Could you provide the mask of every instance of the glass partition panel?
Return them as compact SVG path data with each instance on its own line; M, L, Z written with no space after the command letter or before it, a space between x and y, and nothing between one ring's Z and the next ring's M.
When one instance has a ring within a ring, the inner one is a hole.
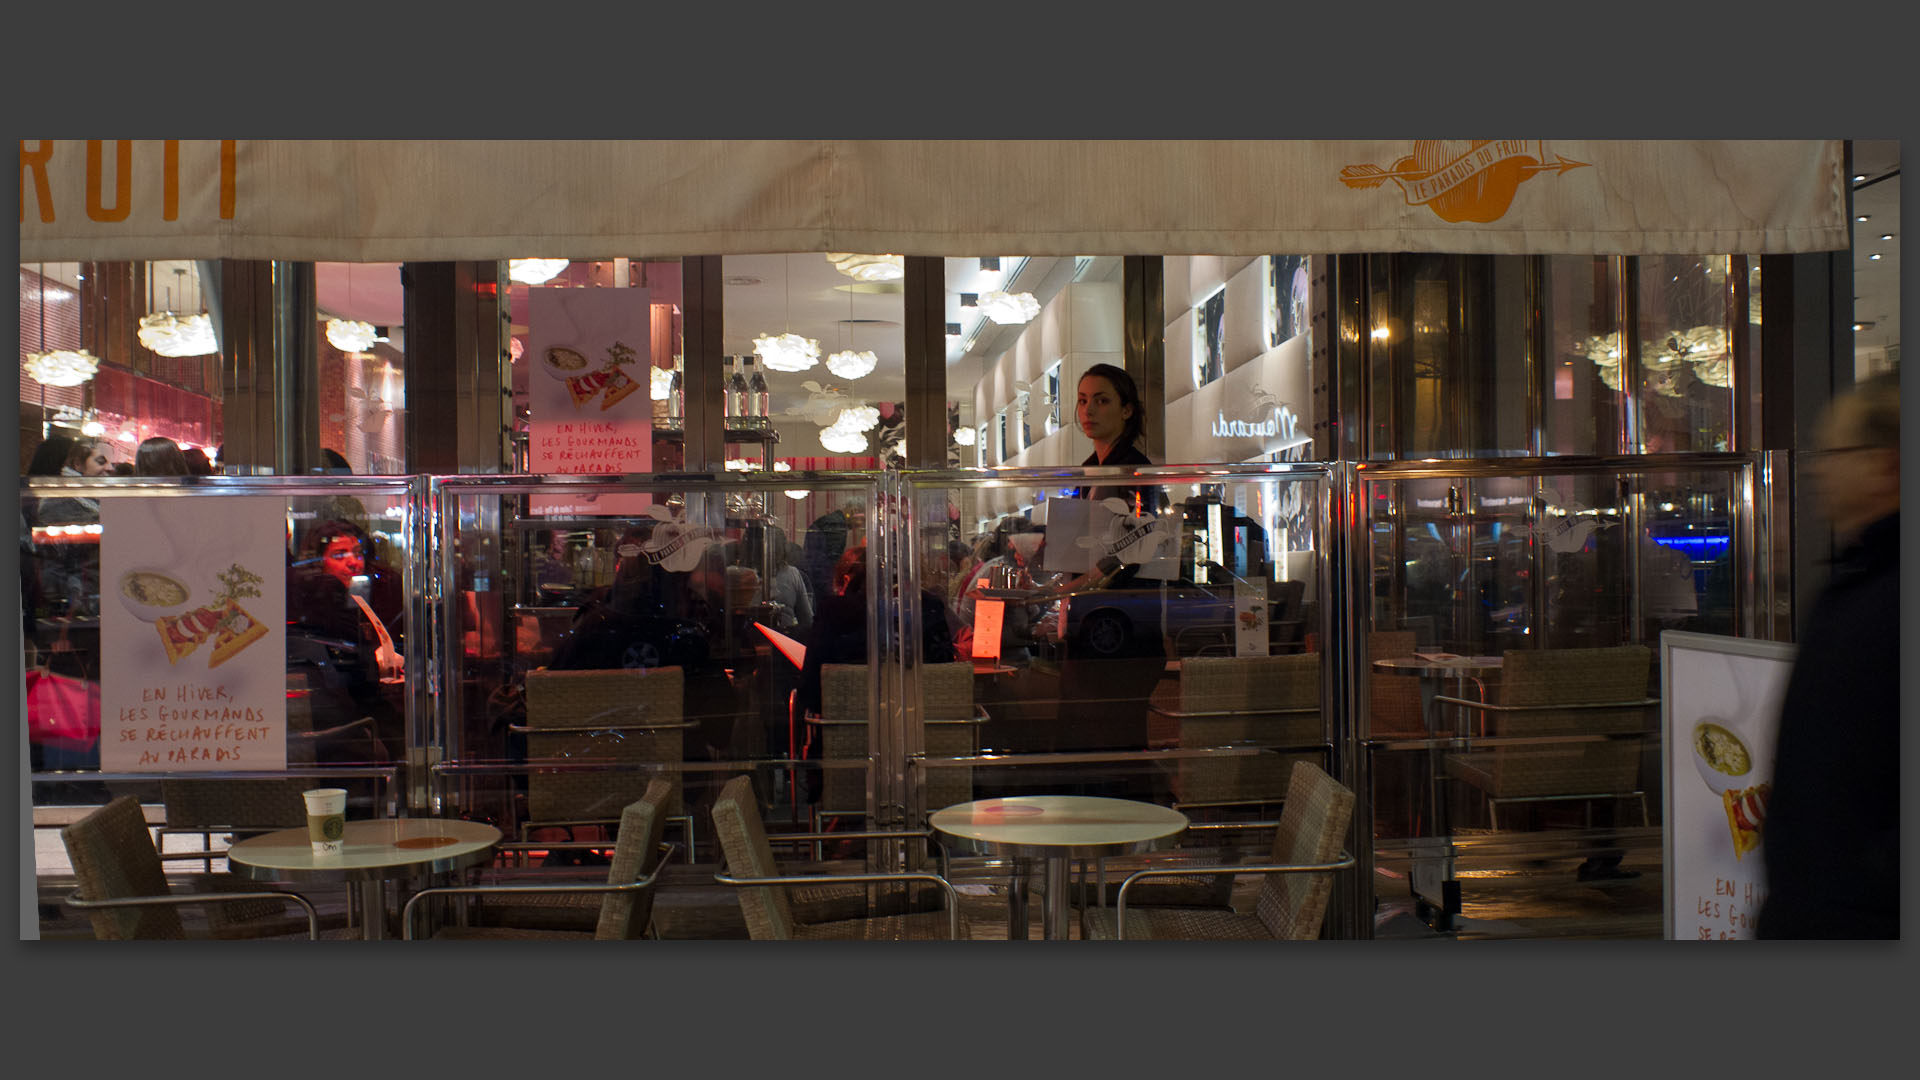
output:
M675 477L443 477L437 514L441 626L448 658L437 718L446 755L434 768L444 811L493 821L513 838L560 843L606 840L622 810L659 777L675 785L668 839L681 844L683 859L711 864L720 858L710 810L727 780L751 775L755 805L769 828L786 831L861 830L870 805L868 716L880 691L869 630L878 617L866 584L867 509L874 501L871 475L794 472ZM668 936L707 936L683 927Z
M1275 819L1294 760L1307 760L1340 776L1336 752L1327 563L1328 466L1306 465L908 473L899 479L898 522L884 547L903 595L918 592L918 604L904 604L891 658L904 682L896 718L907 766L899 807L910 825L922 825L943 808L986 798L1073 795L1131 799L1174 808L1199 825L1250 825ZM1271 842L1270 831L1192 829L1179 841L1189 854ZM999 859L955 870L998 894L1015 885ZM986 527L975 527L958 509L964 502L987 511ZM1235 882L1221 877L1204 885L1227 899Z
M1724 634L1753 633L1752 582L1767 580L1764 514L1755 514L1756 464L1746 455L1699 454L1650 459L1530 459L1477 463L1411 463L1359 467L1357 498L1371 516L1355 525L1370 576L1371 618L1356 634L1359 707L1375 864L1373 883L1386 919L1401 911L1467 935L1658 936L1661 916L1658 637L1669 628Z
M121 795L140 803L164 856L205 850L205 859L163 859L168 873L198 873L220 867L223 847L245 835L306 824L300 791L321 785L347 788L349 818L406 814L405 764L419 752L428 649L409 598L419 591L410 536L420 482L385 478L172 477L101 479L29 477L21 492L24 667L35 850L48 936L91 936L84 916L57 904L75 880L57 831Z

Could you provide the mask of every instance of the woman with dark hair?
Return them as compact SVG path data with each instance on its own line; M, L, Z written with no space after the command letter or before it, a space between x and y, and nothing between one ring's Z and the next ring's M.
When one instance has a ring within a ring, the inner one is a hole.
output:
M1103 466L1150 465L1154 463L1137 444L1145 430L1145 408L1133 379L1122 368L1103 363L1090 366L1078 381L1076 421L1094 445L1094 453L1082 463L1084 467ZM1078 497L1096 499L1119 497L1130 503L1134 514L1153 513L1159 502L1157 489L1133 487L1091 487L1081 489Z
M140 476L181 476L192 475L184 453L175 441L169 438L156 436L142 442L135 453L134 474Z
M75 441L67 436L53 435L43 440L35 450L26 471L27 476L59 476L67 468L69 459L77 453Z
M198 447L183 452L188 465L189 473L193 475L214 475L214 469L211 460L205 451Z

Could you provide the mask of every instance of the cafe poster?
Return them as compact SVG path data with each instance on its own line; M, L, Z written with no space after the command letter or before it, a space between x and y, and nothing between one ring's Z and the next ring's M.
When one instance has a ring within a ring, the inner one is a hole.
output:
M285 769L287 763L285 597L287 509L284 499L253 497L102 499L101 524L102 770L109 772L160 772Z
M1771 792L1780 703L1793 657L1792 645L1758 640L1669 631L1661 636L1665 818L1665 934L1671 940L1750 939L1765 896L1765 817Z
M529 290L528 347L521 363L528 364L529 467L540 474L630 474L651 472L652 428L650 291L643 288L533 288ZM589 491L578 495L531 495L531 513L561 516L642 515L653 500L647 493L603 494Z

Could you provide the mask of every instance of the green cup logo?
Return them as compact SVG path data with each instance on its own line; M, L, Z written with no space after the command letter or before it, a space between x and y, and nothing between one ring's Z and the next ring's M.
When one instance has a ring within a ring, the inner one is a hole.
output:
M338 841L344 836L344 816L329 816L324 820L322 828L323 838L328 841Z

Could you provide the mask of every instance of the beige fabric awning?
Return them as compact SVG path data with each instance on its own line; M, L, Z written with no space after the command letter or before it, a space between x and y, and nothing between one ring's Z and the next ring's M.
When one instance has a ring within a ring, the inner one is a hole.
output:
M1260 254L1431 251L1466 253L1775 253L1844 249L1849 242L1839 141L1331 141L150 141L24 140L21 145L21 249L23 261L214 258L350 261L588 258L835 251L936 255Z

